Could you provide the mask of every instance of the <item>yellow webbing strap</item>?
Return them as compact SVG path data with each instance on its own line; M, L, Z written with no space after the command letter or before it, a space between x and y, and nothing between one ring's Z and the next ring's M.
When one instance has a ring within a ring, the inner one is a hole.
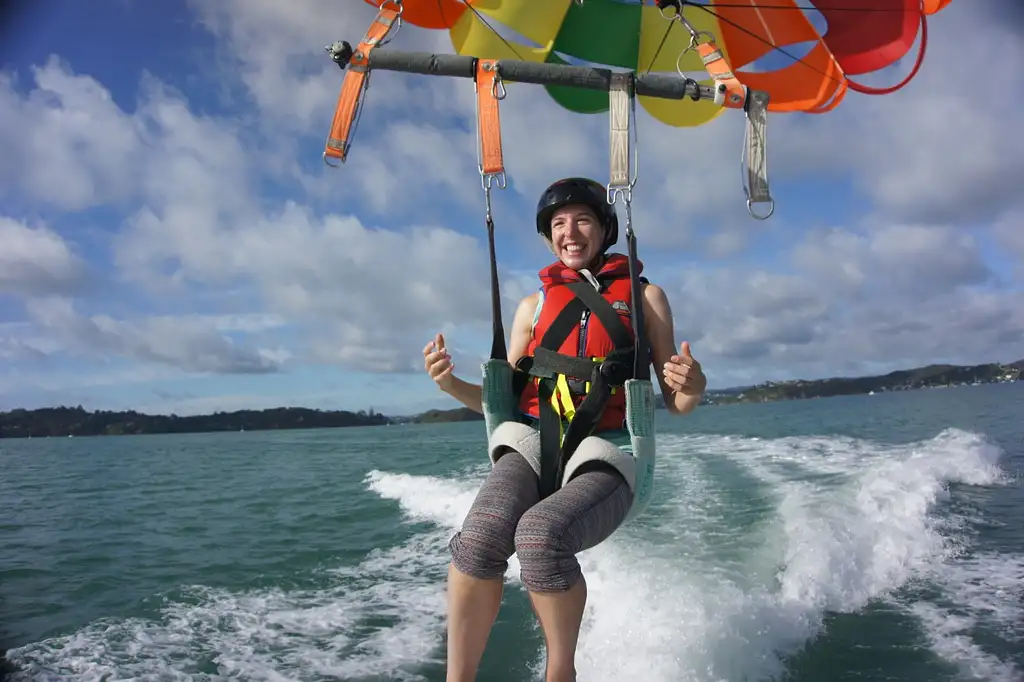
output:
M556 383L556 387L552 397L552 404L559 415L565 418L566 422L571 422L575 415L575 407L565 374L559 374Z
M556 381L556 385L552 395L551 402L555 412L559 417L559 426L560 430L559 439L560 444L564 439L566 426L571 422L575 415L575 407L565 374L559 374Z
M560 442L564 439L565 429L575 416L576 410L575 405L566 375L558 373L555 387L550 401L556 413L559 417L560 431ZM584 393L589 394L591 387L591 382L587 381L584 387ZM592 358L595 363L604 362L606 358L599 357ZM614 396L618 387L612 387L609 392ZM535 378L535 382L540 380Z

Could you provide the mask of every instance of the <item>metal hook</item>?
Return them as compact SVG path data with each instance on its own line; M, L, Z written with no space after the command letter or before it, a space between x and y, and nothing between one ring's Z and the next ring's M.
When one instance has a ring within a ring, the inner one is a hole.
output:
M770 198L768 202L769 206L767 214L761 215L755 212L753 208L753 203L749 198L746 203L748 214L755 219L760 220L766 220L773 215L775 208L775 200Z
M661 16L668 21L674 21L681 17L682 13L682 3L678 0L659 0L657 3ZM673 7L677 12L672 16L668 16L665 11Z
M491 89L491 93L494 98L499 101L503 100L507 97L507 92L503 82L498 73L492 83Z
M378 7L379 11L383 10L387 5L391 4L395 5L397 13L397 17L394 25L393 30L389 30L387 36L377 44L378 48L391 42L395 36L399 33L402 27L403 23L402 15L404 11L404 6L401 0L383 0Z
M482 185L486 193L489 193L492 187L495 186L499 189L505 189L506 185L506 175L503 170L496 174L489 174L485 173L481 170Z

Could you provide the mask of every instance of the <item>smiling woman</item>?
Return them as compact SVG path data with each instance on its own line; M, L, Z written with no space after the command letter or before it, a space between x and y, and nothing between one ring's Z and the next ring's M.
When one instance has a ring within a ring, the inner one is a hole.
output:
M452 561L449 572L448 681L473 680L501 602L503 575L514 552L547 641L547 681L575 680L575 652L588 591L575 555L604 541L624 523L638 516L649 503L653 465L653 403L648 366L652 361L669 411L684 415L698 404L707 382L687 343L676 354L671 310L663 290L639 277L642 267L631 248L629 257L606 252L618 239L618 218L605 186L584 177L556 181L543 192L536 209L536 229L559 260L540 271L542 290L521 300L514 319L508 358L493 357L485 367L483 387L457 379L441 334L424 348L425 369L444 391L486 416L490 433L488 451L494 467L450 546ZM519 402L514 414L507 412L509 393ZM516 368L510 386L502 380L509 366ZM631 447L619 449L624 430Z

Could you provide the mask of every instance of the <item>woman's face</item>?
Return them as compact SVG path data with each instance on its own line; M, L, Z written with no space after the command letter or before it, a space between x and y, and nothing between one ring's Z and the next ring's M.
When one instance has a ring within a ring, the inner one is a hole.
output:
M588 206L581 204L573 204L559 208L551 217L551 241L555 254L564 265L575 270L587 268L601 255L604 238L604 231L595 213Z

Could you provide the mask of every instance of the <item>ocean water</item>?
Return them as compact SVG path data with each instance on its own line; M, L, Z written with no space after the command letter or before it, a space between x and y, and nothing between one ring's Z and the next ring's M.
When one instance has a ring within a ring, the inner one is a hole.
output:
M1024 383L767 404L705 407L682 419L661 413L656 498L644 517L580 557L591 590L578 653L579 681L751 682L1024 681L1024 426ZM326 430L0 441L0 641L21 680L444 680L446 546L487 471L482 423ZM542 639L512 560L502 609L479 678L496 682L540 679L543 663Z

